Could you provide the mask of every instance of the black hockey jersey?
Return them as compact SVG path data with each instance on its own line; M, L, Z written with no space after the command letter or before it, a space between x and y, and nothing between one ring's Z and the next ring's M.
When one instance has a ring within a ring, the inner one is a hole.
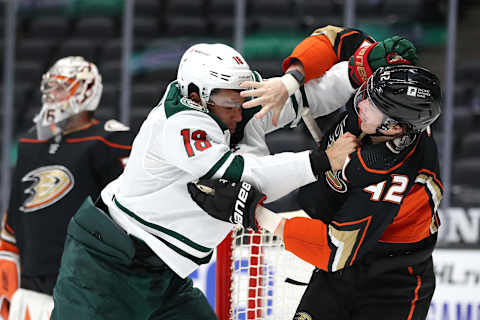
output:
M314 183L301 188L299 195L299 201L302 207L312 218L319 219L323 223L317 223L315 236L306 236L309 226L303 223L296 225L287 223L285 228L285 244L287 249L324 270L335 271L348 266L371 253L392 254L396 252L420 249L433 250L436 238L436 233L440 223L437 214L437 209L442 196L443 188L440 178L438 158L436 146L429 129L420 134L408 136L384 143L372 144L371 137L367 136L362 140L362 146L348 157L343 170L336 172L327 172ZM321 147L325 149L343 134L349 132L359 137L361 130L358 116L351 105L335 125L329 130L322 141ZM305 242L311 242L316 250L305 250Z
M37 140L34 131L19 139L18 159L12 183L12 190L7 215L7 225L14 233L19 250L22 276L32 277L57 276L60 263L68 222L88 195L96 199L104 187L122 172L129 155L134 136L124 125L114 120L104 121L95 121L85 129L62 136L53 137L49 140Z

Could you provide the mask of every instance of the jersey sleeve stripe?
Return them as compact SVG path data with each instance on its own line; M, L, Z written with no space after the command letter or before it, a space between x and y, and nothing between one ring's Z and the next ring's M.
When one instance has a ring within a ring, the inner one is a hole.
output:
M131 150L132 146L128 145L122 145L111 142L100 136L90 136L92 137L76 138L70 138L66 139L67 144L68 143L76 143L81 142L98 140L111 147L122 149Z
M419 173L424 173L432 177L433 179L439 186L442 190L443 192L444 188L444 187L440 180L437 176L436 173L431 171L427 169L423 169L419 170Z
M336 53L336 55L339 60L341 53L341 51L342 47L344 38L348 36L359 32L354 30L340 35L340 38L338 42Z
M359 250L362 244L372 219L371 215L366 217L355 221L352 221L341 223L332 220L332 224L338 227L348 226L355 225L364 225L364 229L359 240L354 253L350 261L349 265L351 266L355 260L357 256Z
M429 194L431 199L432 199L434 206L434 211L437 211L440 204L440 202L443 196L443 187L435 182L434 178L431 176L425 174L421 174L416 177L416 178L415 182L424 185Z
M19 253L19 250L15 243L16 242L9 242L8 240L4 239L3 238L1 242L0 240L0 252L2 251L6 251L11 252L17 254Z
M222 166L225 163L232 153L231 151L228 151L218 160L206 174L199 178L202 179L210 179Z
M244 159L241 155L236 155L233 160L228 167L222 177L223 178L230 181L236 181L236 182L240 181L243 173L244 167Z
M45 143L49 141L47 140L42 140L27 138L21 138L20 137L19 142L28 143Z
M295 96L295 94L294 94L290 96L291 102L292 100L292 105L296 115L298 115L298 104L297 100ZM303 89L303 86L302 87Z

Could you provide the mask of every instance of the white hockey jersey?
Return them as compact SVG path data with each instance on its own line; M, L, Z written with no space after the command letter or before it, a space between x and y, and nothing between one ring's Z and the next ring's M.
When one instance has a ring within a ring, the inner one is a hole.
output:
M232 228L231 224L213 218L201 210L188 194L187 183L200 178L223 178L234 181L244 180L253 184L265 193L271 202L304 185L316 181L309 160L309 151L297 153L283 153L271 155L265 142L265 134L289 123L293 127L300 122L303 103L300 92L295 93L284 107L279 120L279 127L271 125L271 115L258 120L252 116L243 118L243 132L242 137L235 149L231 149L230 132L218 118L200 105L181 95L175 80L169 85L163 98L147 117L134 141L128 164L120 177L108 185L102 192L102 199L109 208L111 216L126 232L142 240L174 271L184 279L200 265L209 261L214 249L225 237ZM314 117L328 114L345 104L353 92L348 77L347 64L342 62L334 66L320 79L309 81L305 86L306 96Z

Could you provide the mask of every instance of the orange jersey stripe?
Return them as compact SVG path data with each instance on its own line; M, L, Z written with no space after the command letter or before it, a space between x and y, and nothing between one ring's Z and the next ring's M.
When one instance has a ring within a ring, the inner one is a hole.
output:
M300 258L310 263L323 270L328 271L328 264L331 252L328 244L327 235L327 227L323 222L319 220L301 217L296 217L291 219L287 219L285 223L284 234L284 241L286 250L290 251Z
M27 209L36 208L34 207L39 207L51 201L56 198L60 195L72 185L72 183L68 183L67 185L55 194L54 195L49 197L47 200L37 203L34 204L29 206L26 206Z
M92 137L76 138L70 138L66 139L67 144L68 143L75 143L89 141L98 140L104 143L109 146L116 148L122 149L131 150L132 147L127 145L122 145L111 142L100 136L90 136Z
M402 165L414 152L415 151L418 144L419 139L416 144L412 149L405 157L403 160L391 168L386 170L382 170L372 169L368 167L367 166L364 161L362 156L361 155L361 147L357 149L357 153L359 160L366 171L373 173L386 174L396 169Z
M328 38L324 35L314 35L306 38L296 46L291 55L284 60L282 66L284 73L290 65L292 58L295 58L302 62L305 70L305 81L320 77L329 69L338 62L338 60L334 50Z
M12 252L17 254L19 253L19 249L18 248L15 244L8 242L5 240L1 240L0 243L0 251L7 251Z
M6 230L12 234L14 234L14 230L7 224L5 224L5 226Z
M358 33L358 31L354 30L347 33L341 35L340 38L338 45L337 52L336 51L337 58L340 57L341 53L341 49L343 44L343 39L348 36L354 34Z
M45 143L49 141L47 140L42 140L27 138L21 138L20 137L19 142L32 143Z

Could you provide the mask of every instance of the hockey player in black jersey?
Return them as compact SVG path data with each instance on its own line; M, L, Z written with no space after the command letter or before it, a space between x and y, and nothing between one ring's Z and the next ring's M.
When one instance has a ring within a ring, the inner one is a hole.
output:
M311 218L293 218L288 220L266 216L256 209L257 203L246 203L245 221L250 221L253 228L255 223L251 216L256 213L259 224L283 237L286 249L317 267L299 305L294 319L425 319L435 287L432 257L440 222L436 213L444 190L440 178L437 149L429 127L441 114L441 92L438 78L426 69L407 65L398 65L378 69L357 91L352 103L323 138L320 148L326 149L344 133L349 132L362 139L362 146L346 158L341 170L333 171L326 163L317 182L300 188L300 203ZM189 185L190 194L204 210L227 222L234 214L234 204L240 192L237 184L206 180ZM261 199L263 195L252 187L247 200ZM221 216L215 208L230 208Z
M133 135L126 126L115 120L103 121L96 120L93 116L101 98L102 92L101 76L93 63L86 61L81 57L68 57L58 60L43 77L41 85L42 97L42 109L34 120L37 126L19 139L18 159L12 183L12 187L8 210L4 218L1 237L0 268L2 275L0 290L4 312L16 289L20 288L15 295L16 303L20 302L20 312L28 312L32 318L49 311L53 306L52 294L61 260L68 222L87 196L96 199L102 189L122 172L130 152Z

